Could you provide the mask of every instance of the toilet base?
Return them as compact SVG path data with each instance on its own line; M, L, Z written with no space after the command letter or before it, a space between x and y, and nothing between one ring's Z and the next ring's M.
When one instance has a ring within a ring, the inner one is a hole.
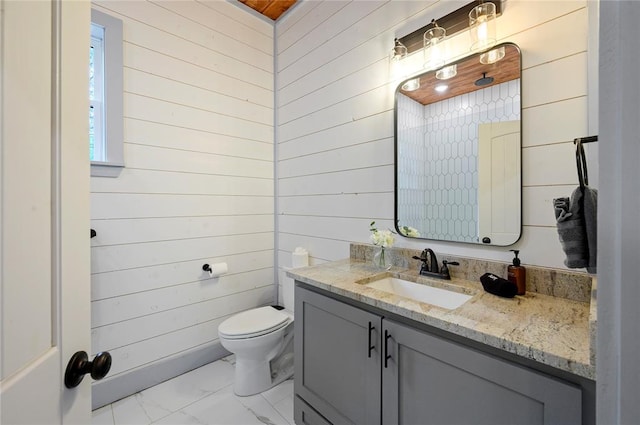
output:
M279 358L271 362L265 361L259 361L247 359L243 360L236 359L236 368L234 384L234 393L239 396L249 396L261 393L269 389L290 378L293 374L293 353L288 353L282 356L284 361ZM278 366L274 368L273 362L281 362Z
M277 385L293 376L294 369L293 354L293 337L292 332L286 340L283 351L271 361L250 359L241 359L236 356L236 367L234 383L234 393L239 396L249 396L261 393Z
M234 393L239 396L250 396L261 392L271 387L272 380L271 377L269 362L265 360L239 359L236 356L236 366L234 385Z

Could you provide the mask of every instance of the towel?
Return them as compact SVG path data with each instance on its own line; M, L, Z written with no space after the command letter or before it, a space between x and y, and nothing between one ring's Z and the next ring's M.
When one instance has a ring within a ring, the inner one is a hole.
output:
M583 198L583 208L586 234L588 245L589 256L588 261L587 272L594 274L597 274L597 199L598 195L597 190L586 186L584 189Z
M565 197L554 199L554 206L557 223L557 229L562 248L566 255L564 263L568 268L587 268L588 273L596 273L597 241L597 190L586 186L582 189L578 187L573 192L570 198Z

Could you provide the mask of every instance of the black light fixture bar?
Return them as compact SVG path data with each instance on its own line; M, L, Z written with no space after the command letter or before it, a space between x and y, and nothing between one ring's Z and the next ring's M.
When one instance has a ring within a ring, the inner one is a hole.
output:
M485 2L481 0L477 0L469 3L443 17L433 20L427 25L399 39L399 40L407 49L408 54L423 48L423 35L429 29L435 26L435 22L440 27L445 28L447 37L465 30L469 27L469 13L473 8ZM502 0L495 0L491 1L496 5L496 15L500 16L502 12Z

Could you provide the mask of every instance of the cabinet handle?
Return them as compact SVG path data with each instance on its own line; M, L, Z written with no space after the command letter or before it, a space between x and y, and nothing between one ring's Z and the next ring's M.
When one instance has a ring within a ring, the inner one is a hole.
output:
M387 368L388 366L388 361L391 357L392 356L388 354L388 341L391 336L387 330L385 330L385 334L384 351L384 367Z
M376 329L374 328L376 327L372 326L372 322L369 321L368 328L368 358L371 358L371 353L372 351L375 347L375 345L372 345L372 331Z

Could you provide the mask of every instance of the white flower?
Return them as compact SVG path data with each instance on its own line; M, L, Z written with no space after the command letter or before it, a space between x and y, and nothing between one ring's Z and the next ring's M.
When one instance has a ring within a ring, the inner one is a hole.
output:
M373 244L383 247L392 247L395 241L395 237L393 232L389 230L379 230L374 227L375 222L370 223L370 230L371 232L370 239Z
M420 237L420 234L418 230L412 227L408 226L401 226L399 229L401 234L407 237Z

